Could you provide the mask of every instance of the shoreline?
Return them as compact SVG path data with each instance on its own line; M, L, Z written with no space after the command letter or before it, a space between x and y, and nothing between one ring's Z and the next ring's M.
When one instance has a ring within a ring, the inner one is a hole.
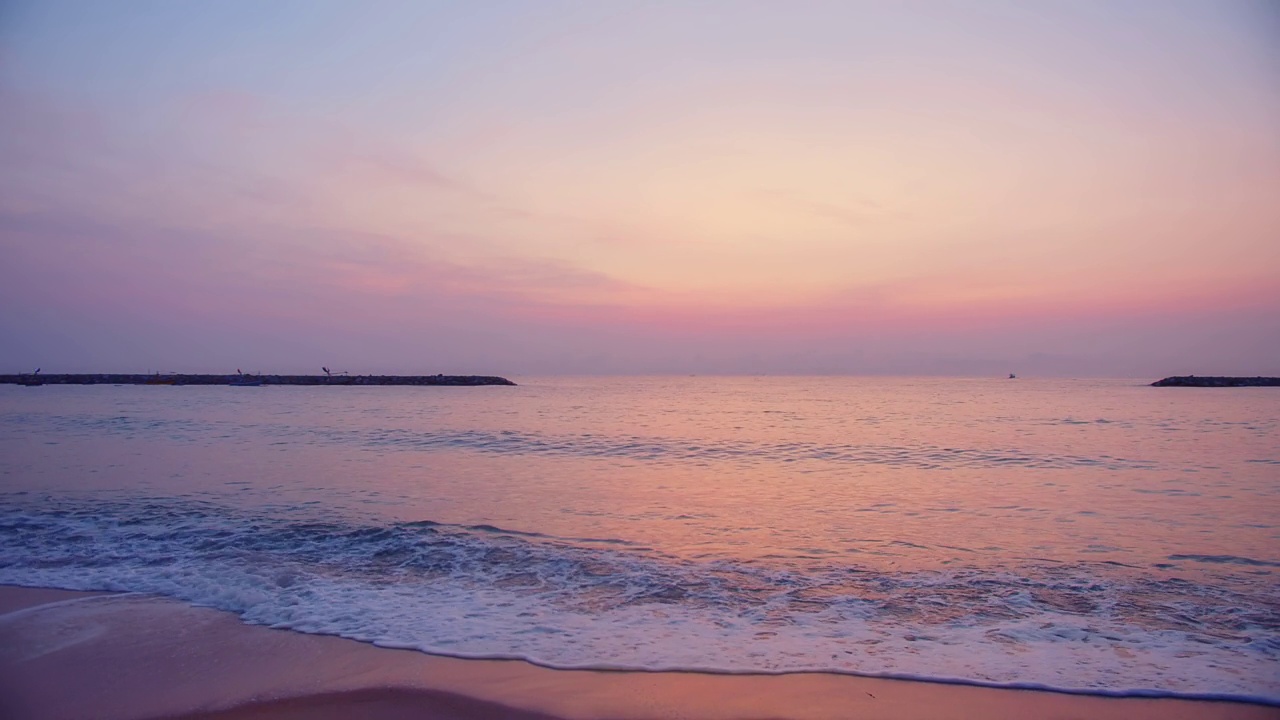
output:
M682 671L556 670L520 660L472 660L383 647L343 638L249 625L233 614L154 596L0 586L0 713L15 720L74 717L86 720L149 720L156 717L213 720L364 717L380 720L419 717L537 720L635 719L660 717L819 720L871 716L890 720L1049 717L1181 720L1195 718L1277 718L1277 706L1235 700L1126 697L823 673L723 674Z

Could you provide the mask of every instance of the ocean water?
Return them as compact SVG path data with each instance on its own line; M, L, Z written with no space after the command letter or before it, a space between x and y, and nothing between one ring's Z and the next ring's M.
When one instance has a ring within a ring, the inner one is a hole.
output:
M462 657L520 658L555 667L711 670L725 672L829 671L1115 694L1188 695L1280 701L1280 389L1151 388L1131 380L1067 380L689 377L685 378L516 378L520 387L444 388L0 387L0 583L160 594L237 613L247 622Z

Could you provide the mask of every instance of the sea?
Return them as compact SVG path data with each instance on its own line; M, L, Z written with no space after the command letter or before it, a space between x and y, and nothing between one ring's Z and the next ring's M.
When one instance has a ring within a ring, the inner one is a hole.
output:
M815 377L516 378L517 387L245 387L87 386L0 387L0 583L160 595L237 614L246 623L465 658L519 658L550 667L748 673L830 672L1114 695L1213 697L1280 703L1280 388L1153 388L1145 380Z

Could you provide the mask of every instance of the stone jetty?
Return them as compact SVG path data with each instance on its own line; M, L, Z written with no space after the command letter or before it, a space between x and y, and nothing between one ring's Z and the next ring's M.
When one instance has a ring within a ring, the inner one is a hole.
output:
M383 375L248 375L240 374L220 375L198 374L99 374L16 374L0 375L0 384L39 385L149 385L292 386L456 386L517 385L506 378L494 376L454 375L399 376Z
M1152 383L1151 386L1162 387L1243 387L1280 386L1280 377L1234 377L1212 376L1170 376Z

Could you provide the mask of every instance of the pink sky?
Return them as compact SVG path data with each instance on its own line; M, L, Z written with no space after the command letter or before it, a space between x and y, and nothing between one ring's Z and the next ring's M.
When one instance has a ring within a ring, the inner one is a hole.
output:
M278 4L260 18L251 4L140 6L16 5L0 28L0 332L0 370L317 370L322 364L354 371L543 373L760 372L1127 375L1280 373L1280 55L1275 7L1251 3L807 4L800 10L747 2L677 6L518 3L484 6Z

